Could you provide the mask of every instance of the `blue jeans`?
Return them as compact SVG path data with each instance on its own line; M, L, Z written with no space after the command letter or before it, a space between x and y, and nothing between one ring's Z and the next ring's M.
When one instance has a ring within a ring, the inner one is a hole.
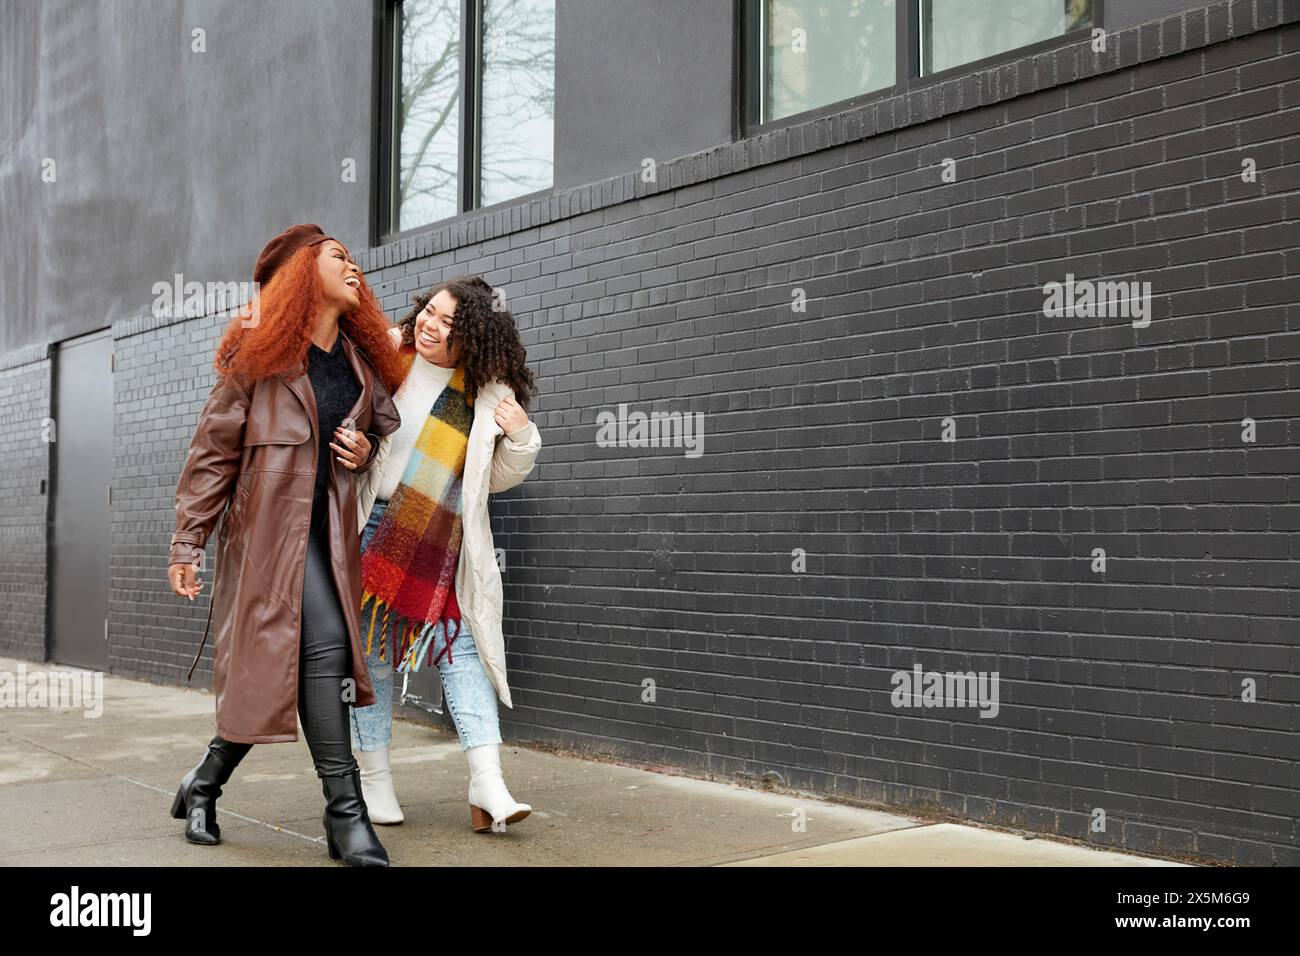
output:
M501 743L496 695L478 655L473 637L463 617L458 631L454 626L450 652L436 657L447 707L453 718L463 750L483 745ZM393 666L390 660L379 661L379 656L384 643L377 628L366 662L376 698L376 704L350 708L353 750L370 751L388 746L391 740L392 722ZM360 547L364 551L375 533L388 503L385 499L377 499L362 533ZM441 621L426 627L424 637L432 627L432 645L437 656L445 645L445 629ZM370 626L373 602L359 613L363 649Z

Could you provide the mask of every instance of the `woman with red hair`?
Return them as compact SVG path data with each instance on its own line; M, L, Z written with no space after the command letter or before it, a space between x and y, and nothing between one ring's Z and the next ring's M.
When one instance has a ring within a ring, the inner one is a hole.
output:
M200 763L183 777L171 813L186 820L185 839L208 846L221 842L214 804L236 766L253 744L295 741L300 718L326 800L323 826L330 857L355 865L388 865L388 856L374 833L360 789L359 768L350 748L348 706L375 703L357 623L361 592L355 473L370 467L380 440L402 424L392 396L406 372L386 337L389 322L345 247L312 223L291 227L265 246L253 271L258 294L230 323L215 352L217 380L201 413L178 484L168 574L172 592L193 600L203 586L198 580L206 541L220 518L218 571L208 615L215 634L213 665L217 733Z

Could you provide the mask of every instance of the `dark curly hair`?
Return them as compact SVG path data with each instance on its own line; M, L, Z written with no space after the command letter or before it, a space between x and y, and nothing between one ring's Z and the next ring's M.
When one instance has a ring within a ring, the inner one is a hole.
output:
M412 297L413 309L396 324L401 330L400 354L413 358L416 353L414 340L416 320L431 299L445 289L456 299L456 306L447 343L449 350L461 343L461 363L465 370L465 394L472 401L482 386L499 378L512 389L520 406L527 410L531 399L536 393L534 374L526 365L526 354L513 315L503 307L495 307L495 291L481 276L458 275Z

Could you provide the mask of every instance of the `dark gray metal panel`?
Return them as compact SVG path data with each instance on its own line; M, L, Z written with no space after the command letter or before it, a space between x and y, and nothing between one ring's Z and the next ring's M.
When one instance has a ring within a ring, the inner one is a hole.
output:
M0 140L10 154L0 168L0 241L11 258L20 251L28 266L0 277L0 353L39 341L62 340L152 309L155 283L170 283L176 273L202 283L249 281L256 254L269 237L293 222L314 221L359 250L368 235L372 109L372 5L354 0L188 0L166 3L45 1L0 3L0 71L7 92L0 110ZM555 187L562 188L638 169L643 158L669 159L731 140L733 0L661 0L651 8L634 0L558 0ZM341 163L356 161L356 182L342 182ZM55 182L42 182L43 161L54 160ZM205 30L206 52L192 50L196 29Z
M201 282L248 281L261 244L291 223L316 221L359 253L368 240L372 6L357 0L190 0L179 2L6 0L0 4L0 140L5 157L0 166L0 242L11 266L0 280L0 353L39 341L62 340L151 310L154 282L171 282L175 272ZM342 162L356 160L356 182L343 182ZM42 182L42 161L53 158L56 182ZM195 29L205 30L206 53L193 51Z
M557 0L555 186L560 189L640 169L643 158L670 159L731 141L732 124L734 3L730 0L656 0L652 5L638 0Z
M50 660L104 671L109 664L105 627L108 614L110 552L110 510L108 495L113 469L113 378L111 368L113 341L108 331L60 345L56 358L55 469L50 582L51 620Z

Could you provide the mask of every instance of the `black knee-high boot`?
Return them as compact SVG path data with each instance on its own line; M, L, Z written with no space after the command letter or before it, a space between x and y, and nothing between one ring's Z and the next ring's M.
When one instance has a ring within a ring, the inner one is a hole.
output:
M351 750L350 723L343 681L351 676L351 653L344 619L330 571L327 533L322 529L314 528L309 540L303 592L299 698L299 713L326 801L323 823L330 859L341 859L354 866L388 866L390 861L371 824L361 791L359 769Z
M221 842L220 829L216 821L216 799L221 795L222 787L229 779L233 771L253 745L228 741L218 735L213 738L202 761L184 776L172 805L171 814L176 819L186 819L185 838L190 842L201 845L215 845Z

